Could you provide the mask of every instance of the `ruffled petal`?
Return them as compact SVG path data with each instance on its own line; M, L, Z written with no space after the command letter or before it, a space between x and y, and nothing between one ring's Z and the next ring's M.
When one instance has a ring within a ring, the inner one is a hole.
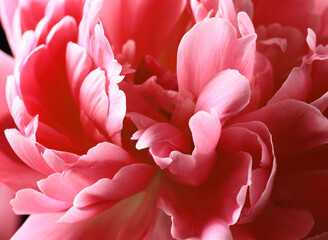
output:
M197 23L189 32L185 34L179 45L177 68L179 91L187 90L192 93L197 97L205 86L210 82L217 73L226 69L231 68L237 70L248 79L252 79L255 54L255 46L256 34L251 34L237 40L236 29L226 20L218 18L212 18L207 20Z

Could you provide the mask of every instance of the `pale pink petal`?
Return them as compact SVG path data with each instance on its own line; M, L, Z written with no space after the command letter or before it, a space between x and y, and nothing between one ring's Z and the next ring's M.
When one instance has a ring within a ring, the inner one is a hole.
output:
M80 112L83 112L93 124L95 126L92 128L97 128L101 131L104 131L106 128L106 123L109 117L109 101L106 89L107 89L105 72L99 69L96 69L88 74L82 83L79 94L79 98L78 102L79 104ZM87 127L86 123L82 122L82 125L86 132L91 131L86 128ZM87 118L80 118L81 120L85 120Z
M191 0L190 2L191 8L193 12L193 16L194 16L196 22L199 22L203 20L208 18L214 14L212 9L212 12L211 9L207 9L205 5L197 0Z
M51 174L49 177L38 182L39 189L48 196L55 199L72 202L77 194L85 188L95 183L102 178L113 178L118 171L123 167L129 164L136 162L136 159L131 155L120 147L116 145L106 142L97 145L89 150L87 154L82 156L77 162L69 165L71 170L60 173ZM71 158L73 156L68 156L68 153L65 154L56 152L58 156L67 161L67 157ZM67 164L63 166L67 167Z
M10 145L13 149L19 158L21 159L29 166L33 169L45 174L50 174L54 171L50 168L42 157L41 153L39 149L39 144L38 144L31 139L24 136L18 131L15 129L7 129L5 132L6 137Z
M59 156L59 154L56 154L56 152L48 149L46 149L42 154L43 159L45 160L48 166L54 170L54 172L62 172L70 169L73 163L77 161L78 160L78 156L75 155L68 152L61 152Z
M113 201L122 199L141 191L148 185L153 176L155 168L153 166L141 164L134 164L121 168L115 175L113 179L101 179L91 186L82 190L76 197L74 200L74 207L81 208L103 201ZM134 184L129 184L132 180Z
M62 173L56 173L51 175L47 178L42 180L38 182L38 186L41 191L50 198L55 199L62 201L70 202L71 206L75 197L80 191L87 187L95 181L94 178L91 177L93 172L90 174L85 174L85 171L81 170L80 172L75 170Z
M61 217L60 221L65 222L75 222L87 219L96 215L102 212L116 204L120 201L144 190L149 184L154 174L155 167L148 165L140 165L131 165L124 167L115 175L113 179L101 179L91 186L84 189L75 197L72 208L67 211L63 217ZM127 184L133 180L134 184Z
M232 0L219 0L218 3L219 8L216 14L216 16L223 18L227 20L237 29L238 26L237 21L237 13L235 9L234 4ZM212 9L215 11L215 8Z
M63 213L34 214L30 216L12 238L14 240L22 240L29 239L42 240L47 239L51 240L66 239L93 239L102 240L115 239L130 240L137 236L137 239L151 239L148 232L152 232L156 221L155 217L156 217L157 208L154 206L155 204L156 191L152 192L158 187L155 184L155 188L150 188L149 191L138 194L122 201L108 210L90 219L76 223L58 222Z
M82 83L87 75L90 71L93 66L93 63L91 58L85 49L77 44L70 42L69 42L67 46L66 53L66 62L67 76L70 88L73 98L78 105L79 101L79 97L80 91L79 91Z
M205 226L200 239L216 239L233 240L232 235L228 226L223 221L217 220L213 220Z
M1 75L0 82L0 106L0 141L1 149L0 153L1 165L0 178L2 182L3 182L13 189L16 190L27 187L36 188L36 181L45 176L32 169L23 163L17 156L9 145L4 133L5 129L15 127L15 124L10 115L6 101L5 94L6 77ZM0 52L1 62L6 63L6 59L9 61L7 67L9 68L0 69L0 74L5 73L12 70L13 66L12 60L6 57L2 59L4 53ZM12 173L15 172L15 174Z
M178 79L179 91L188 90L197 97L200 93L206 84L210 82L217 73L229 68L236 69L243 75L250 80L252 79L255 56L255 44L256 34L251 34L237 40L237 36L236 29L230 23L223 19L217 18L213 18L197 23L183 38L180 43L178 53L177 71Z
M242 110L249 102L251 93L248 80L237 71L235 70L226 70L221 72L216 76L204 87L199 96L195 108L195 112L202 110L209 112L211 111L211 107L215 109L222 124L227 120Z
M31 189L24 189L19 191L18 191L15 198L11 202L13 209L16 214L23 214L40 213L59 212L68 209L72 204L73 203L61 201L53 199L35 190Z
M106 71L108 77L111 83L116 83L120 82L124 78L120 74L122 69L121 65L115 60L113 54L112 49L105 35L103 27L101 23L99 23L99 13L101 10L103 3L104 2L100 0L94 1L86 1L83 12L83 17L81 23L79 27L79 38L78 43L85 48L92 57L96 65L102 68Z
M69 169L69 166L65 164L66 163L50 150L46 149L44 152L44 153L41 154L43 159L44 159L49 167L55 171L53 172L62 172Z
M139 160L121 147L117 145L108 142L104 142L98 144L92 148L89 149L86 155L84 155L80 158L78 163L75 166L76 168L81 167L92 166L96 166L97 164L110 166L112 169L112 171L109 171L108 174L112 174L119 169L119 168L129 164L139 162Z
M17 9L18 4L18 0L6 1L8 0L1 0L0 3L0 12L1 22L4 29L6 33L6 36L13 52L13 54L15 54L18 42L17 40L16 34L17 30L13 23L14 21L15 10Z
M241 34L241 36L246 37L244 36L250 35L255 33L255 30L252 21L248 15L244 12L239 12L237 16L238 24L238 28Z

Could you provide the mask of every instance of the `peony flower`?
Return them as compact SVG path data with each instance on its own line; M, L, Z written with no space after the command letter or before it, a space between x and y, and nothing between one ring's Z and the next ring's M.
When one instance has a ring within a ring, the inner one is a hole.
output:
M295 1L268 2L269 9L260 1L243 0L197 1L125 1L97 0L75 1L1 1L1 16L15 59L1 54L1 102L2 152L0 180L17 192L11 204L15 213L31 215L11 239L223 239L324 239L327 234L327 146L328 141L327 96L327 73L328 49L326 40L325 11L319 9L328 7L321 1L310 1L298 9L288 8L299 3Z

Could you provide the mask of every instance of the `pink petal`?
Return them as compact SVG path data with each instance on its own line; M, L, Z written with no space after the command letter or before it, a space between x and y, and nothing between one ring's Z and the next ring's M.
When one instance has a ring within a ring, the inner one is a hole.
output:
M100 14L100 18L104 25L105 32L107 33L111 43L119 51L120 51L125 42L131 39L135 41L136 45L136 54L135 61L132 65L138 64L142 57L149 54L155 57L158 57L165 44L166 44L175 25L181 16L186 6L186 0L170 0L157 2L151 0L141 1L125 0L119 2L111 0L109 1L105 1ZM155 30L161 28L161 34L154 34Z
M35 142L31 139L24 136L19 132L15 129L7 129L5 132L6 137L9 143L18 157L24 161L25 163L33 169L45 174L50 174L54 171L50 168L42 157L41 153L39 149L40 146Z
M72 204L73 203L61 201L53 199L35 190L31 189L24 189L17 192L15 199L11 201L11 204L15 213L18 214L44 213L55 212L57 212L65 210L69 208Z
M120 64L115 60L113 54L112 49L105 35L104 34L104 30L102 25L98 23L99 19L99 13L103 5L103 1L96 0L98 1L86 1L83 12L83 17L81 23L79 27L79 39L78 43L85 48L94 60L96 65L102 68L106 71L107 75L111 83L116 83L120 82L124 78L120 74L122 68Z
M108 142L104 142L98 144L92 148L88 150L87 154L82 156L79 161L75 166L76 167L96 166L98 164L106 165L113 169L112 171L108 172L108 174L111 174L119 169L125 165L138 162L140 161L128 152L121 147L117 145Z
M96 239L100 240L117 239L120 235L120 239L128 240L137 237L137 239L148 239L148 231L153 232L155 220L157 209L153 206L157 201L153 201L155 194L150 191L150 192L145 195L142 193L122 201L110 209L103 213L90 219L80 222L75 223L57 222L62 215L62 213L39 214L34 214L30 216L19 230L15 234L12 239L17 240L34 239L38 240L45 239L53 240L64 239ZM167 236L171 234L166 231Z
M6 128L11 128L15 127L15 123L13 121L7 106L5 96L5 90L6 80L5 76L0 76L0 105L1 103L0 112L0 132L3 134L0 134L0 141L1 149L0 153L1 165L0 178L2 182L6 184L14 190L18 190L27 187L36 188L36 181L44 177L44 175L32 169L23 163L16 155L8 143L7 139L3 133ZM0 69L0 74L5 73L12 70L13 64L12 59L6 57L2 58L4 56L2 52L0 53L1 62L6 63L6 58L8 61L8 68Z
M210 114L204 111L199 111L190 119L189 124L193 140L195 147L191 155L176 151L172 151L170 155L172 162L169 166L168 169L176 181L186 184L196 186L206 180L212 169L216 161L217 156L216 149L221 132L221 125L215 111Z
M109 101L108 96L106 90L107 86L106 85L106 79L105 72L99 69L96 69L88 74L84 80L81 85L79 96L79 107L82 112L92 121L95 127L94 128L98 127L100 131L104 131L106 127L106 122L109 117ZM85 123L82 122L82 125L85 129ZM82 117L81 120L85 120Z
M85 49L75 43L69 42L67 46L66 53L66 68L69 85L73 97L77 105L79 102L79 97L80 91L79 91L82 83L85 78L90 71L93 66L93 63L91 58Z
M286 80L282 86L270 100L267 104L270 104L281 101L287 99L293 99L301 101L306 101L312 86L312 81L309 70L304 68L296 67L291 72Z
M76 197L74 201L74 206L78 208L82 208L96 203L102 201L113 201L128 197L129 196L141 191L148 185L154 173L154 167L152 166L141 164L136 164L124 167L120 169L113 179L101 179L90 187L86 188L79 193ZM133 184L127 184L132 181L133 181Z
M20 220L19 216L15 215L9 203L9 202L14 196L14 192L5 185L2 183L0 183L0 234L0 238L3 239L10 239L10 238L15 232L18 229Z
M179 46L177 68L179 91L187 90L198 96L207 83L211 81L216 74L228 68L236 69L243 75L250 80L252 76L255 56L255 42L256 36L252 34L242 38L237 39L236 29L230 23L223 19L213 18L196 24L182 39Z
M160 142L167 142L176 146L181 149L185 150L187 148L188 150L188 144L183 133L177 128L167 123L158 123L153 125L146 129L146 130L139 139L136 145L136 149L141 149L145 148L150 147L154 144Z
M327 92L318 99L311 103L311 105L312 105L322 112L322 113L327 109L328 105L328 92Z
M74 200L73 207L59 220L65 222L75 222L90 218L102 212L116 204L120 201L144 190L149 184L154 173L154 166L141 165L131 165L123 168L117 173L113 179L101 179L91 186L84 189L78 194ZM133 180L134 184L127 184Z
M247 225L236 225L231 228L233 237L233 239L240 240L247 239L267 239L269 240L284 239L288 240L301 239L306 236L311 229L314 223L312 216L307 211L298 209L285 208L274 204L270 204L266 209L261 217L254 222ZM247 238L244 234L246 234Z
M79 171L75 170L62 173L57 173L53 174L42 180L38 182L38 186L41 191L50 198L62 201L69 202L72 204L75 197L79 192L93 183L95 177L88 178L91 174L88 175L84 173L86 171Z
M276 173L276 161L273 150L273 145L270 133L266 126L260 122L248 122L246 123L238 124L227 127L222 133L220 141L220 149L228 156L235 152L242 151L249 153L253 157L252 162L251 183L249 186L248 193L249 202L243 209L242 215L239 220L239 223L251 222L260 214L266 205L269 199L273 185L274 178Z
M326 222L328 221L328 210L326 203L328 200L327 188L328 178L328 172L327 168L312 171L310 170L289 174L285 174L276 178L275 183L275 187L272 198L274 201L286 207L307 210L312 216L314 220L314 225L310 232L309 236L315 236L327 230ZM311 162L311 159L307 160Z
M14 28L14 15L18 5L18 0L7 1L5 0L1 0L0 3L0 12L1 22L4 29L6 33L6 36L10 45L11 49L15 55L17 49L18 40L16 34L17 29L16 25Z
M43 159L45 160L49 167L53 169L56 172L62 172L70 169L73 163L77 162L79 157L79 156L68 152L52 151L54 150L45 149L45 150L42 154Z
M267 125L273 137L273 144L274 142L276 156L282 157L283 156L289 156L293 154L325 144L328 140L328 121L316 108L308 104L294 100L285 100L280 102L266 106L261 109L243 116L237 121L261 121Z
M292 26L297 28L301 30L304 35L308 27L310 27L316 31L318 31L319 25L319 16L315 15L311 10L313 9L314 1L300 0L291 0L287 2L282 0L259 0L254 3L254 16L253 21L255 26L262 25L269 25L273 23L278 23L283 26ZM299 8L293 8L293 7L299 4ZM289 11L292 7L293 11Z
M106 142L99 144L88 151L88 153L80 158L77 163L71 164L70 165L71 170L61 173L51 174L49 177L38 182L39 189L48 196L55 199L72 202L77 194L84 189L95 183L102 178L113 178L121 168L136 161L136 159L120 147L116 145ZM65 157L65 155L61 154L61 158Z
M172 232L173 237L180 239L195 238L200 238L202 234L206 235L211 233L211 229L216 230L220 229L221 233L229 232L227 229L230 224L234 224L239 218L242 206L244 203L246 195L246 187L249 183L249 176L251 169L251 156L246 153L240 152L229 158L220 159L215 168L204 183L196 187L192 187L176 183L168 178L164 178L159 198L158 204L167 214L171 216L173 221ZM215 219L215 227L212 225Z
M146 101L140 93L139 93L134 85L124 81L119 84L120 89L125 93L126 97L126 101L127 113L135 112L143 115L153 119L159 122L162 122L167 121L166 118L155 109L151 106L151 104Z
M222 124L227 120L242 110L249 102L251 93L248 80L246 78L239 74L239 72L234 70L226 70L221 72L216 76L204 87L199 96L195 108L195 113L201 110L209 112L211 111L211 107L215 109Z

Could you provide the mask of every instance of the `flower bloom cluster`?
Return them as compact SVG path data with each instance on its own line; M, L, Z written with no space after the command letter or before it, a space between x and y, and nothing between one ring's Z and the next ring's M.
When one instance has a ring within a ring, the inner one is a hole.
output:
M320 240L328 239L328 47L328 2L323 0L52 0L0 0L1 20L14 57L0 53L1 121L0 181L17 193L10 204L16 214L30 215L13 236L12 240L35 239L160 240L177 239L222 240L295 240L299 239ZM13 219L11 230L18 224Z

